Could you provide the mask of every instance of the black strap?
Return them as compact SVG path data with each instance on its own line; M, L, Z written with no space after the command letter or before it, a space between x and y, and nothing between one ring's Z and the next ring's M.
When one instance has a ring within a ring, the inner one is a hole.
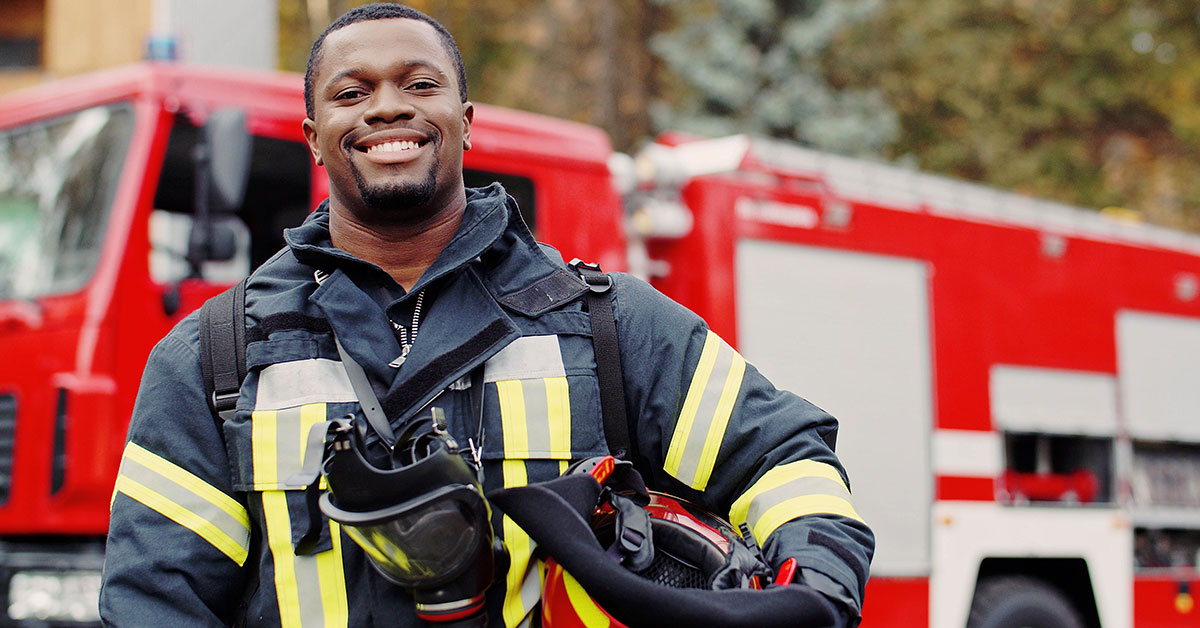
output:
M245 289L247 280L243 279L232 287L209 300L200 308L199 321L201 365L206 397L211 408L223 421L231 418L238 399L241 383L247 373L245 342Z
M595 264L575 259L568 265L579 274L589 288L586 297L592 330L592 337L597 369L605 434L609 449L617 459L630 459L630 439L626 411L625 395L616 326L611 301L612 279Z

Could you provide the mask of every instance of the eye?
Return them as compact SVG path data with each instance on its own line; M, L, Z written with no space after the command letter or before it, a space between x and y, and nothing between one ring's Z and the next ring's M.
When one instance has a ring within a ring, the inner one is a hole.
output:
M437 83L428 79L418 79L409 84L409 89L420 91L435 89L441 86Z
M359 98L366 95L365 91L357 87L353 87L342 90L334 96L334 100L350 100Z

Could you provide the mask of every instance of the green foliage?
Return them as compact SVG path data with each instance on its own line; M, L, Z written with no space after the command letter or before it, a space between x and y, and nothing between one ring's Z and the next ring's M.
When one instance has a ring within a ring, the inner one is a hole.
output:
M830 84L826 78L825 63L836 35L844 28L871 15L880 4L879 0L656 0L676 14L678 26L652 39L652 47L682 84L684 89L656 105L654 119L661 128L675 128L706 135L746 132L796 140L818 148L852 154L875 154L896 135L897 121L876 87L865 85L846 88Z
M878 85L900 117L902 133L890 149L890 156L914 158L921 168L981 180L994 185L1091 207L1121 206L1137 209L1155 223L1196 227L1200 193L1194 174L1200 166L1200 115L1195 104L1200 93L1200 43L1195 5L1167 0L978 0L890 0L871 20L844 34L829 70L834 82L851 86Z

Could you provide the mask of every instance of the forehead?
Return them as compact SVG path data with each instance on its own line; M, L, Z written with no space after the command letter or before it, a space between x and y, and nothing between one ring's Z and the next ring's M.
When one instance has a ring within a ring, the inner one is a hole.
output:
M419 63L432 66L450 77L455 75L453 62L438 33L433 26L423 21L405 18L385 18L354 23L332 32L326 36L317 69L317 84L348 68L384 67L395 64L404 65Z

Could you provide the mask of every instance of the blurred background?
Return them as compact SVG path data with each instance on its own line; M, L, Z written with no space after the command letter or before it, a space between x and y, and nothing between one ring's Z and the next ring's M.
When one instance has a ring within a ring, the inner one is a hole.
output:
M1200 231L1200 107L1200 8L1196 3L1164 0L890 0L489 0L414 0L409 4L434 16L454 33L463 52L473 100L595 124L608 131L617 150L630 151L668 128L708 136L742 132L795 140L812 148L858 157L874 158L1167 226ZM0 0L0 91L144 58L148 42L174 47L177 58L193 63L302 71L312 40L338 14L365 1L351 0Z

